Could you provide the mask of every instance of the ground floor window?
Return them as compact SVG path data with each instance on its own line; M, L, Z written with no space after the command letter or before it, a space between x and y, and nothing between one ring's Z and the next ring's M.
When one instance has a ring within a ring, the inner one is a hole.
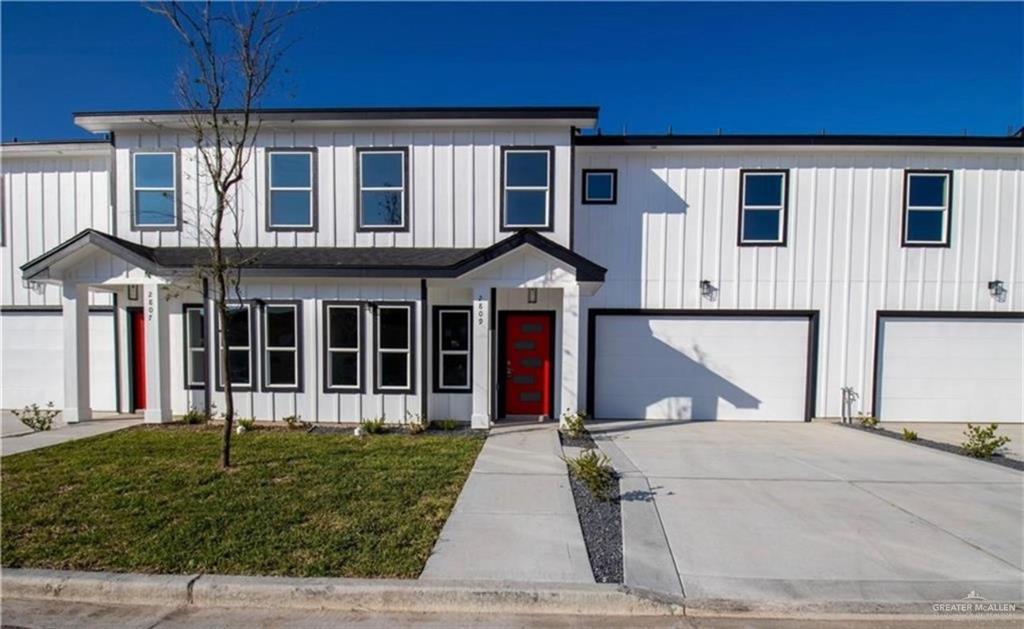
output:
M228 306L226 321L222 321L222 325L227 324L227 337L226 348L223 343L218 343L222 353L226 349L227 355L228 371L233 387L243 389L252 387L253 380L252 327L251 304L234 304ZM218 368L218 387L223 389L224 379L220 368Z
M301 355L300 302L272 302L266 304L263 309L264 353L264 388L272 390L300 390Z
M329 391L362 391L361 351L362 329L362 308L360 304L331 303L327 302L324 307L325 350L324 357L325 389Z
M437 307L434 311L434 382L436 392L468 392L471 388L471 309L467 307Z
M412 336L413 306L409 304L379 304L376 308L375 386L376 392L412 392Z
M185 350L184 363L186 388L192 389L203 388L206 382L206 366L205 311L203 305L193 304L183 306L185 341Z

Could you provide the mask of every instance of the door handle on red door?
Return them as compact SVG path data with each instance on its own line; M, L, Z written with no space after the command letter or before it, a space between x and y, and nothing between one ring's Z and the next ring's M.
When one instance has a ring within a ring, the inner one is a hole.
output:
M511 361L507 361L506 368L506 376L509 380L510 379L512 378L513 374L511 366Z

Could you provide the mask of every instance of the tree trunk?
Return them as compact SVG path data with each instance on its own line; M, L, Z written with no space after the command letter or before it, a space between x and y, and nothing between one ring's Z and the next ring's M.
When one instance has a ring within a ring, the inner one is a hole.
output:
M217 287L216 294L218 315L220 320L218 325L220 371L224 386L225 400L225 414L220 465L222 469L230 468L230 452L234 413L233 386L230 370L230 360L228 341L229 323L227 303L228 297L228 280L223 255L221 232L225 206L223 191L217 190L217 210L215 214L213 239L214 259L214 271Z

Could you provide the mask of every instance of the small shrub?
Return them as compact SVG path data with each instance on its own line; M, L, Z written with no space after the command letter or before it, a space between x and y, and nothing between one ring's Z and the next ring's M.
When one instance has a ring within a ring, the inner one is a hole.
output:
M570 437L576 438L581 437L587 433L584 422L586 415L585 411L579 410L571 412L568 408L562 416L562 424L561 429L563 433Z
M577 477L598 500L605 501L609 499L609 493L615 478L615 473L608 456L593 449L588 449L576 457L572 458L562 457L571 472Z
M37 432L50 430L54 419L59 415L60 411L54 408L53 401L47 403L46 408L41 408L38 404L34 403L19 410L12 410L12 413L26 426Z
M211 419L205 412L195 408L196 407L191 407L182 417L183 424L194 425L206 424Z
M977 458L989 459L1011 440L1007 435L996 436L995 434L998 429L998 425L993 423L986 427L969 424L963 434L968 438L960 445L967 455Z
M364 420L360 424L366 434L383 434L387 432L387 427L383 418L377 418Z
M283 420L289 429L292 430L297 429L302 427L301 416L297 415L290 415L283 418Z
M906 441L916 441L918 438L918 434L914 431L908 429L904 427L902 430L902 439Z
M872 429L876 428L879 422L877 418L870 415L867 415L862 412L858 414L858 415L861 426Z
M450 419L436 420L431 423L434 427L444 431L453 431L457 430L460 426L460 422L454 419L448 418Z
M407 412L407 416L409 420L407 424L409 433L414 435L422 433L427 429L429 422L420 415L415 413L411 413Z
M239 433L246 432L255 430L255 418L239 418L237 422L240 429Z

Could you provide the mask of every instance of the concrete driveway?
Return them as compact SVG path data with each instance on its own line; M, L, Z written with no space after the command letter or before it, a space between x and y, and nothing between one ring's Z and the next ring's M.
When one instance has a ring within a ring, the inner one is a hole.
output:
M632 490L623 505L627 584L669 583L673 569L687 597L779 601L851 601L907 602L960 600L972 592L991 601L1024 601L1024 475L1014 470L825 423L620 423L591 425L598 442L627 473L623 480ZM642 518L645 509L660 519L660 529Z

